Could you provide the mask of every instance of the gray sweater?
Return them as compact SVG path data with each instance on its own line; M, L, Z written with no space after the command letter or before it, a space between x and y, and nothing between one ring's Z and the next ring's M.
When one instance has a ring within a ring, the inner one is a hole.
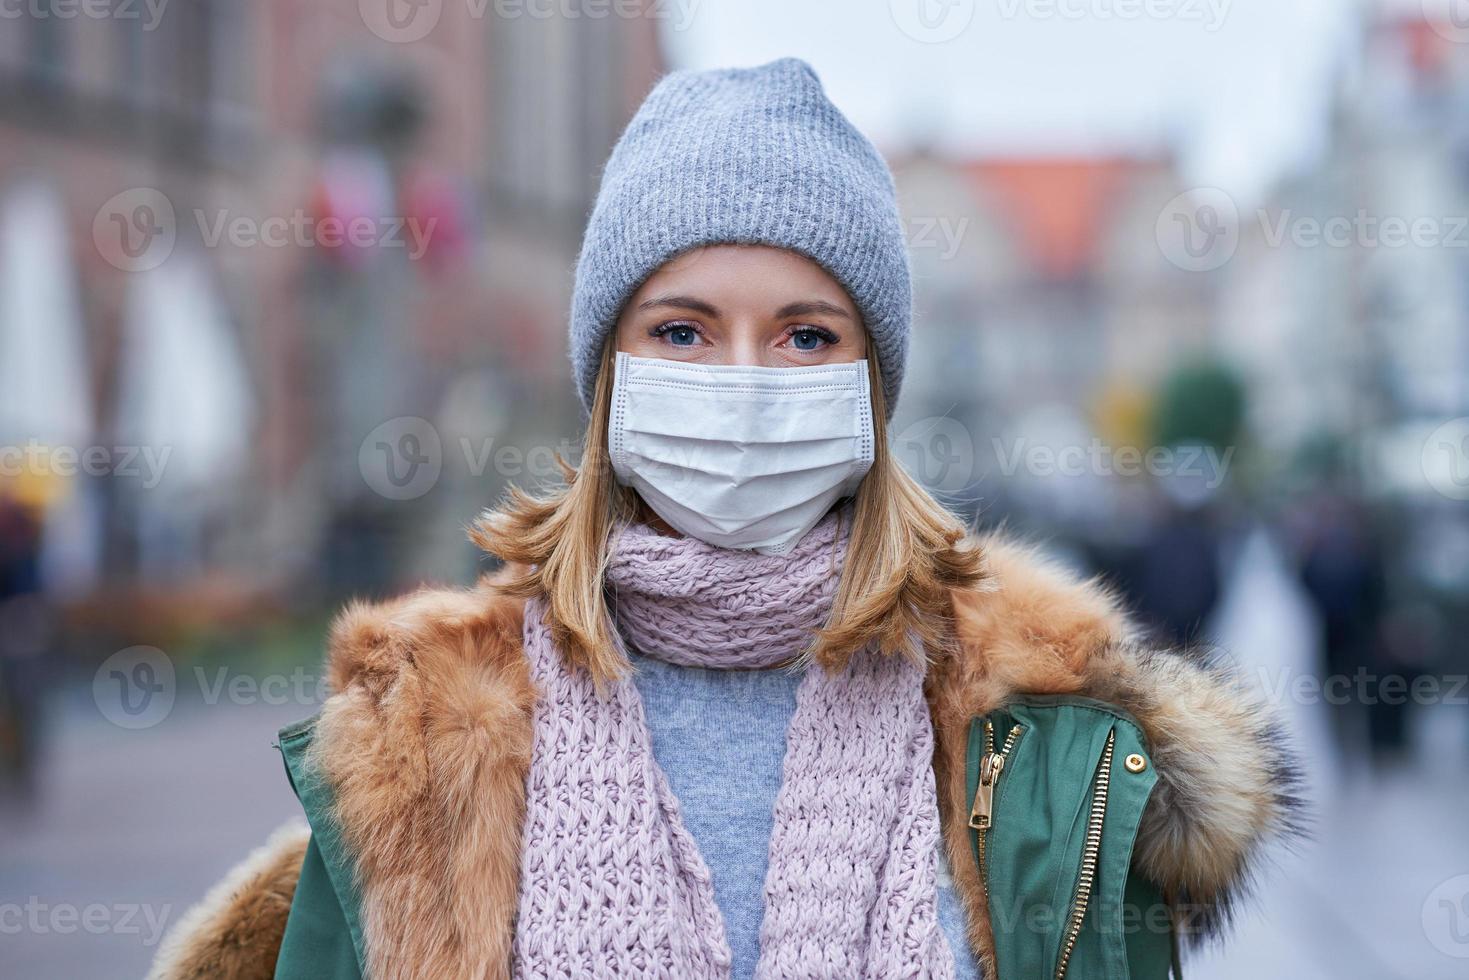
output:
M655 757L678 801L682 818L712 873L716 901L724 919L736 980L753 977L759 954L759 936L774 803L781 781L786 729L794 710L800 675L786 670L720 670L681 666L634 654L634 680L644 705ZM950 879L944 848L939 847L938 918L955 956L957 980L977 980L980 974L966 940L962 907Z

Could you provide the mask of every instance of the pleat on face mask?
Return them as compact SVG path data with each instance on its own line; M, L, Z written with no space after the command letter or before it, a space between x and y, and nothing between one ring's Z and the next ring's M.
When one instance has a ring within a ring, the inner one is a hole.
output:
M783 554L814 526L836 501L855 492L874 459L874 436L867 362L793 368L699 365L616 354L608 447L618 482L637 490L654 512L678 531L718 546Z

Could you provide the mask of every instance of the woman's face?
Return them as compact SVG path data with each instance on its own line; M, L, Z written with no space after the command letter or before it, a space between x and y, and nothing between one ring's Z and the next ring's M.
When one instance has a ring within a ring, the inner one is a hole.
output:
M844 363L862 359L866 351L866 333L857 310L844 289L814 261L790 251L767 246L717 245L691 250L665 264L644 282L626 305L616 329L617 350L636 356L707 364L782 367Z

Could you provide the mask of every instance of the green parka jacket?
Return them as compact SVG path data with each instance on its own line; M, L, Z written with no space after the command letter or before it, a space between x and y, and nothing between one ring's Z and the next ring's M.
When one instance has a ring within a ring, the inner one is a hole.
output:
M471 590L425 590L380 605L352 604L332 627L326 666L333 693L318 716L281 731L278 745L307 822L287 827L235 869L178 923L164 942L151 975L162 979L508 978L518 889L518 860L535 699L521 641L524 606L488 576ZM1211 936L1225 920L1271 838L1293 834L1298 806L1295 769L1268 708L1221 663L1192 653L1158 650L1141 641L1112 596L1094 583L1081 583L1020 546L992 537L981 542L988 568L984 586L952 595L958 654L934 664L925 686L936 733L935 767L944 843L968 918L968 937L987 975L992 977L994 944L984 890L971 849L965 758L971 720L1026 695L1080 695L1118 706L1141 726L1156 774L1130 857L1134 871L1186 911L1189 936Z

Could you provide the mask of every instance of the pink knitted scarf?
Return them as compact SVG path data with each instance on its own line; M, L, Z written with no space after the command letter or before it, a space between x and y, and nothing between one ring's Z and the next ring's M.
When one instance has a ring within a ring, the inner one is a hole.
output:
M757 978L952 978L955 964L935 911L937 851L940 841L932 761L933 735L920 667L904 658L863 650L838 674L814 666L805 671L787 732L782 784L776 799ZM641 700L631 679L618 680L599 698L586 671L568 669L542 621L543 605L532 600L525 615L525 647L541 697L536 708L514 953L516 977L729 978L732 960L710 875L652 753ZM802 654L829 613L846 545L850 511L835 511L785 555L771 557L660 535L645 526L627 526L616 540L607 577L621 638L642 653L680 664L719 668L768 668Z

